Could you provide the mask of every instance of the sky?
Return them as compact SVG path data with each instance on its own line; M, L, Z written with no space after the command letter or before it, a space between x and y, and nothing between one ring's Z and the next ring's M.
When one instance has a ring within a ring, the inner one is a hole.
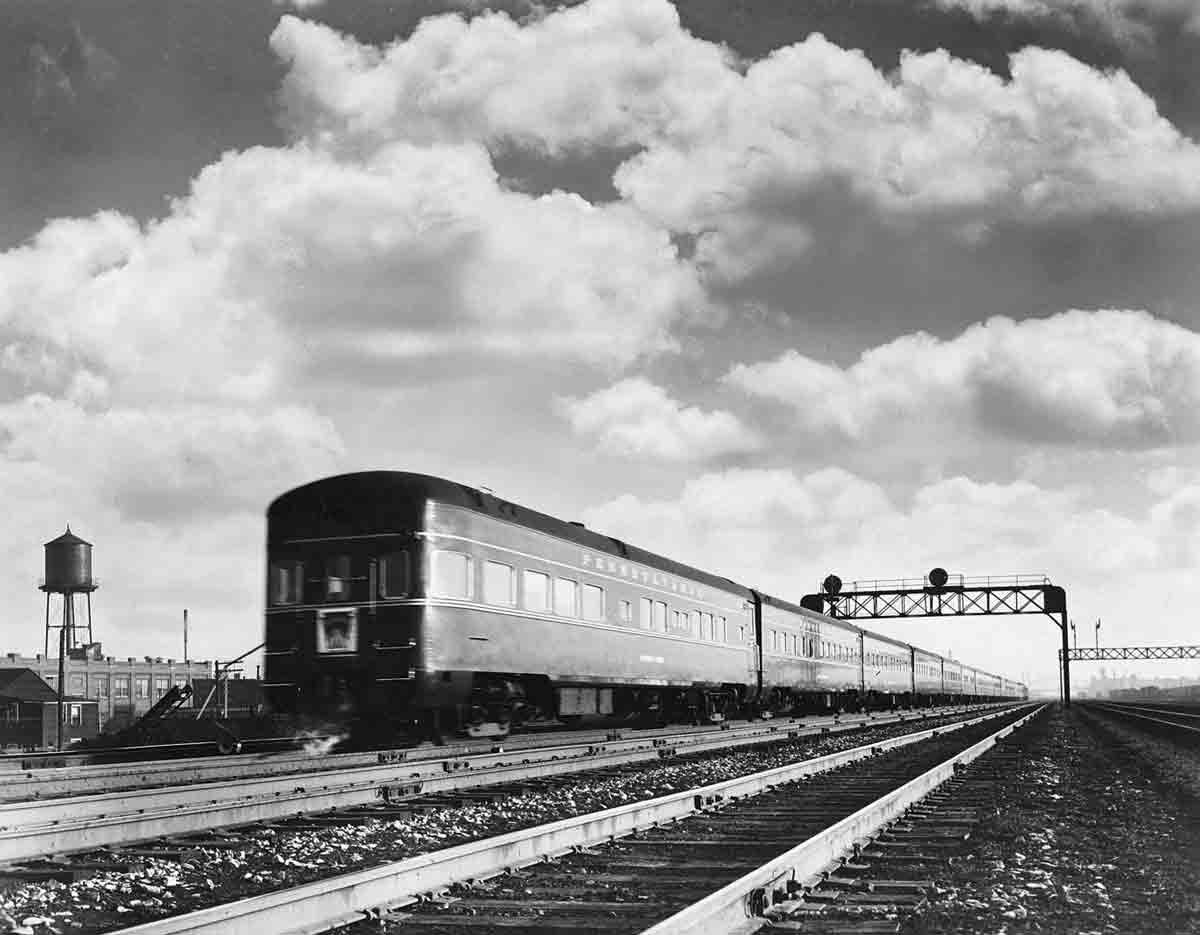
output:
M261 640L266 504L289 487L341 471L394 468L446 476L797 602L831 571L846 579L918 578L937 565L963 576L1041 574L1065 588L1082 644L1132 645L1198 642L1200 525L1200 21L1192 0L596 0L564 5L468 0L8 0L0 9L0 496L9 506L0 545L0 651L33 652L42 646L41 546L67 525L95 545L95 634L112 654L182 656L182 608L190 609L192 657L232 658ZM1052 689L1059 632L1047 617L996 617L872 624L931 649ZM1164 665L1137 671L1171 676L1191 670Z

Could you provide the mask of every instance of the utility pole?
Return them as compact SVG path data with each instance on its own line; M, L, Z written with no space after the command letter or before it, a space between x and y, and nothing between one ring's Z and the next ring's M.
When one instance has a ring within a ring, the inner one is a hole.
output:
M189 659L188 634L188 609L184 607L183 614L184 661L187 683L190 689L192 686L192 680Z
M1074 642L1074 649L1078 650L1077 630L1076 626L1072 620L1070 623L1070 629L1071 629Z
M1099 647L1099 634L1101 627L1101 619L1098 618L1095 625L1095 646L1098 653Z

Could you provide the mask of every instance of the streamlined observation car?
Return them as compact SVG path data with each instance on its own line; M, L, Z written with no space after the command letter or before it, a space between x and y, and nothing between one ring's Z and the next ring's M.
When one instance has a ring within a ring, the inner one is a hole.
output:
M279 713L370 720L378 727L464 732L474 736L503 735L512 723L569 719L589 714L718 720L745 705L758 682L752 592L734 583L462 485L423 475L375 471L320 480L283 495L269 506L265 681L272 707Z

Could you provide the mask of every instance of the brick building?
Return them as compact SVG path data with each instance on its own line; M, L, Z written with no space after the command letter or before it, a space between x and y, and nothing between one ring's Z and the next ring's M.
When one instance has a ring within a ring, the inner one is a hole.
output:
M90 700L96 704L99 730L115 730L127 725L142 715L174 684L212 678L214 667L211 661L181 661L148 656L120 658L102 655L100 643L91 643L69 651L65 663L66 693L74 698ZM0 658L0 667L28 669L46 683L56 698L59 661L57 657L38 655L32 657L9 653Z

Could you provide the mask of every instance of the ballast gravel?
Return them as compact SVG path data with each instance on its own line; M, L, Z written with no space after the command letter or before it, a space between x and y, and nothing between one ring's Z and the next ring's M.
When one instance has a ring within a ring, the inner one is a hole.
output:
M944 867L930 873L937 886L923 909L904 923L905 935L1178 935L1200 932L1200 753L1076 705L1066 712L1060 709L1015 736L1008 748L1021 744L1021 753L999 791L994 817L976 830L973 843Z
M72 883L0 884L0 930L13 935L50 935L101 933L270 892L521 829L721 781L964 719L960 716L868 728L821 738L807 738L726 753L714 753L594 775L581 774L571 785L516 795L486 803L452 806L420 814L307 830L264 828L247 830L234 848L201 848L185 861L141 857L138 869L128 872L104 872ZM118 853L95 859L116 862L125 859Z

